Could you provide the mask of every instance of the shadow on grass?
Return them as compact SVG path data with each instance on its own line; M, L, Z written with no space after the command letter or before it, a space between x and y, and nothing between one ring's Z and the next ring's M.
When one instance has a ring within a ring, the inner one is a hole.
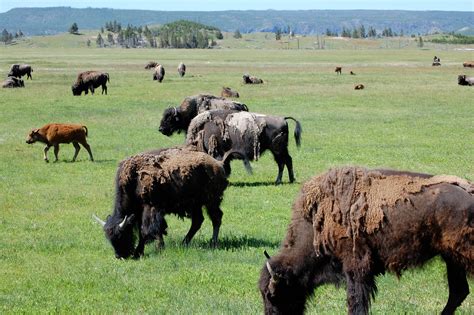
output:
M248 248L256 248L263 247L267 248L270 247L274 248L279 246L281 242L276 242L252 237L244 236L231 236L229 237L223 237L219 238L217 248L214 250L234 250ZM210 245L210 241L202 240L193 240L189 246L204 248L213 249Z
M231 182L230 181L229 186L242 187L252 187L271 186L278 186L272 181L263 181L261 182ZM282 182L282 183L278 185L286 185L297 184L297 182L290 183L288 182Z
M93 162L87 159L88 160L77 160L73 162L70 158L69 160L60 160L60 162L69 163L80 163L84 162L95 163L106 163L115 162L117 161L113 159L109 159L95 160Z

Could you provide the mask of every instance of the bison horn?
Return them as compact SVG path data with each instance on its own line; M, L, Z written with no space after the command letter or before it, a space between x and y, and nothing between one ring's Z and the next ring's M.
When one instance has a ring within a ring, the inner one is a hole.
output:
M127 220L127 215L126 215L122 222L119 224L119 228L122 229L123 229Z
M275 279L275 273L272 268L268 260L266 263L266 266L269 273L273 280L274 277Z
M106 223L94 214L92 214L92 216L98 223L102 225L102 227L105 226Z

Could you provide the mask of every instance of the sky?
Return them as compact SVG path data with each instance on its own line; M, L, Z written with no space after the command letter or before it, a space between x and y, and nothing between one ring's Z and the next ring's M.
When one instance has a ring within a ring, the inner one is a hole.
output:
M87 0L72 0L68 1L64 0L0 0L0 12L5 12L13 8L22 7L41 7L64 6L76 8L85 8L87 7L98 8L132 9L175 11L209 11L232 10L264 10L268 9L283 10L306 10L315 9L319 10L328 9L340 10L345 9L368 9L391 10L421 10L464 11L474 11L474 0L355 0L288 0L284 1L280 0L242 0L236 1L214 0L158 0L152 1L136 0L132 1L128 0L95 0L91 1Z

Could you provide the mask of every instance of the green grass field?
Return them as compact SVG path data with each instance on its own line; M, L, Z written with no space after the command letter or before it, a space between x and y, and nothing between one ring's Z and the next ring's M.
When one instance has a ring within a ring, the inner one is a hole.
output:
M252 314L261 313L263 304L256 285L264 262L263 250L276 254L289 222L291 207L302 182L332 166L351 165L392 168L437 174L450 174L474 180L474 127L473 88L457 85L457 74L474 74L474 70L462 68L462 61L472 60L472 52L458 50L414 49L348 49L326 50L232 49L200 50L105 49L88 48L72 39L65 47L47 39L33 38L27 43L0 48L0 74L5 77L12 63L27 62L34 68L33 80L25 81L25 89L0 89L0 313L87 313ZM117 261L100 227L90 217L94 213L103 218L112 212L115 170L119 161L141 151L184 143L183 135L163 136L157 130L164 108L179 105L184 97L202 92L218 94L224 85L237 90L251 111L279 115L290 115L300 120L303 127L302 147L298 151L292 137L289 144L297 179L297 184L289 184L286 172L283 185L273 186L278 169L269 153L253 164L254 175L247 175L241 163L233 161L233 170L222 206L224 213L219 249L212 250L208 244L213 229L207 218L188 249L179 245L190 225L190 221L167 217L169 227L165 250L157 252L152 244L148 245L142 260ZM444 263L436 259L423 268L406 272L400 280L391 274L378 278L379 293L372 306L373 314L439 314L448 298ZM89 162L86 151L82 149L76 163L70 163L74 151L72 145L61 145L60 162L46 164L42 159L43 144L26 145L25 140L28 131L50 122L84 123L89 129L89 142L97 162ZM109 95L72 96L71 86L78 72L93 69L110 73ZM344 288L319 287L309 306L309 314L342 314L346 312ZM161 85L152 80L152 73L142 68L149 59L164 64L167 73ZM240 83L244 72L263 78L266 83L260 86L245 86ZM460 314L474 314L474 297L471 293L459 309ZM189 70L183 79L178 76L176 67L182 60ZM431 67L433 55L441 56L442 67ZM364 83L366 90L352 90L355 83ZM333 72L336 65L344 67L340 77ZM470 289L474 292L474 282L470 279ZM347 75L351 69L357 76Z

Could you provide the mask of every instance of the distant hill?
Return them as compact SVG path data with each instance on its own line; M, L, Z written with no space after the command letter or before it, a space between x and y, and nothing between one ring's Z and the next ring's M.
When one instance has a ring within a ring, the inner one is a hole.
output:
M289 27L297 34L317 34L324 33L327 29L340 33L343 27L354 28L362 24L373 27L379 32L388 27L399 33L402 29L405 34L424 34L438 32L461 32L465 34L474 34L474 12L429 11L371 10L310 10L288 11L267 10L263 11L248 10L244 11L216 11L212 12L125 10L98 8L77 9L68 7L51 7L49 8L16 8L4 13L0 13L0 30L6 29L10 32L16 32L19 28L27 35L33 35L56 34L62 32L66 32L74 21L78 24L79 30L98 29L108 21L115 20L125 26L129 24L138 25L164 24L183 19L217 27L223 31L233 32L238 29L241 33L262 32L271 32L278 28L285 29Z

